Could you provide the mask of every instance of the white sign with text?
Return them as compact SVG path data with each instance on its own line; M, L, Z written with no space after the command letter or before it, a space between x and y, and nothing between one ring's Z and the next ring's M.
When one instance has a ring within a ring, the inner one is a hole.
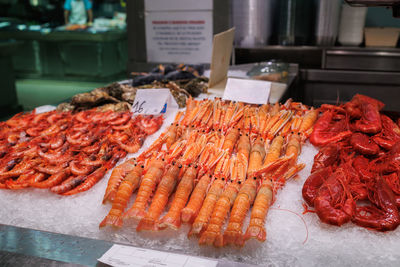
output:
M135 99L133 103L131 111L135 114L158 115L158 114L173 111L178 109L178 105L170 92L169 88L163 88L159 89L138 89L136 93Z
M147 266L160 267L216 267L218 262L217 261L196 257L165 252L158 251L147 249L126 246L118 245L113 245L98 261L114 266L122 266L143 267Z
M270 96L271 82L255 80L244 79L234 78L228 78L223 97L224 100L238 101L243 102L254 104L263 104L268 103L269 97Z
M184 63L209 63L211 60L213 29L212 14L212 10L193 11L145 11L145 18L146 42L147 62Z

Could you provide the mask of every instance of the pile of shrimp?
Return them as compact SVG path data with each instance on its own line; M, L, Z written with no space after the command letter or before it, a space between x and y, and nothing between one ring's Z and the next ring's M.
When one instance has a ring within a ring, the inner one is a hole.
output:
M132 218L139 220L136 231L157 231L168 227L176 230L184 223L191 224L191 229L187 237L199 237L199 245L213 245L217 247L228 245L243 246L247 240L253 238L262 241L266 240L265 222L267 213L274 200L277 191L284 186L285 182L304 168L304 164L297 164L297 158L301 151L301 145L312 131L318 112L299 103L288 101L283 105L278 104L258 106L219 100L221 99L196 101L189 98L185 114L178 113L174 122L152 145L137 158L133 158L116 167L112 173L102 203L111 202L112 208L99 226L123 227L123 220ZM251 208L250 223L244 233L244 219ZM126 210L130 197L137 189L137 194L132 206Z
M151 134L158 130L163 121L162 117L147 117L137 116L133 118L130 112L119 113L110 111L102 113L94 109L73 114L69 112L59 112L55 111L38 114L34 112L17 114L7 121L0 123L0 188L7 189L21 189L30 187L39 188L49 188L51 192L64 195L71 195L88 190L102 178L108 170L112 168L127 152L134 153L140 148L146 135Z

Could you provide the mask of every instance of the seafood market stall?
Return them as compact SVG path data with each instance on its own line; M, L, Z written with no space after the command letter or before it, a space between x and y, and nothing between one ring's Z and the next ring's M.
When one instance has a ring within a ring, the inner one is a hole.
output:
M12 261L17 258L21 262L68 262L74 264L95 265L98 258L114 243L184 255L198 256L210 260L218 261L218 266L240 266L247 264L287 266L351 265L362 264L369 266L381 265L396 266L400 257L398 250L400 229L385 233L363 228L349 222L339 227L321 222L316 214L310 212L303 214L305 208L302 193L303 184L309 178L315 155L319 152L317 148L307 141L302 146L297 161L302 168L296 178L287 180L274 197L275 202L269 209L265 224L267 234L265 243L254 239L248 240L243 247L228 246L217 248L210 246L199 246L197 238L188 238L189 225L183 223L179 230L169 229L153 232L135 230L138 226L138 220L124 220L123 228L117 229L110 227L99 228L99 225L110 210L111 206L102 204L103 195L106 190L111 172L107 172L106 176L88 190L71 196L55 194L51 191L37 188L27 188L20 190L0 190L0 200L2 204L2 215L0 221L2 225L1 242L2 257ZM127 158L138 157L151 146L175 119L176 112L165 115L163 124L157 132L147 137L139 151L129 154ZM250 209L243 222L245 228L250 222L251 214ZM199 101L199 105L207 105L214 102ZM288 102L287 105L297 108L297 104ZM127 203L129 208L134 201L132 199ZM118 118L107 114L113 121ZM332 133L335 138L337 133Z

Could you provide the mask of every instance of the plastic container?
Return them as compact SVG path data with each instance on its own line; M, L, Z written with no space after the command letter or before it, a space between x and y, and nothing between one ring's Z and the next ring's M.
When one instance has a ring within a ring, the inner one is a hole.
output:
M340 44L347 46L356 46L360 45L363 41L363 35L367 11L367 7L352 7L347 4L342 4L342 11L341 15L338 40Z
M316 31L316 44L320 46L330 46L334 45L338 34L339 23L341 3L341 0L319 0L317 3Z
M368 47L396 47L397 43L400 33L400 28L365 28L365 45Z

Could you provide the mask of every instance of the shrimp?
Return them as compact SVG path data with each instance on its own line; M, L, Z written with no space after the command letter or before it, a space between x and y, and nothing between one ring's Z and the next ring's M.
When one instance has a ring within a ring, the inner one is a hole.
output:
M247 176L251 176L261 167L265 154L264 142L263 138L259 137L255 140L255 141L251 149L249 161L249 163L247 171Z
M318 117L319 111L316 109L311 108L306 114L303 119L299 129L299 132L303 134L307 132L314 124Z
M237 194L239 190L239 182L230 182L227 187L221 195L216 203L212 213L211 218L205 231L201 235L199 241L199 245L213 245L217 247L222 247L223 245L222 227L231 208L236 198Z
M278 136L273 139L273 140L266 156L262 167L261 168L265 167L266 166L274 161L278 159L281 153L282 147L283 147L284 139L282 136Z
M122 227L123 222L122 219L122 215L132 194L137 188L140 182L140 178L141 178L144 167L143 165L139 165L135 164L133 169L128 173L119 186L112 204L112 207L108 214L99 225L99 228L103 227L107 225L118 227Z
M128 160L114 168L112 172L108 181L107 187L103 198L103 204L107 202L108 201L112 202L114 199L116 193L120 184L126 175L134 169L136 165L136 160L137 159L133 158Z
M69 168L65 168L57 173L50 176L47 180L39 182L34 182L29 185L36 188L49 188L59 184L69 176L70 172Z
M71 190L64 193L62 194L65 195L71 195L86 191L90 189L92 187L102 178L103 178L107 171L112 168L121 157L125 156L125 152L118 152L120 153L115 153L113 157L104 165L94 171L94 172L87 176L85 180L79 185Z
M249 178L245 181L238 194L233 205L230 217L227 228L223 236L224 242L224 246L228 244L233 244L240 245L240 241L242 234L243 221L246 216L249 209L255 198L257 190L257 181L255 176L254 179Z
M216 203L223 191L225 183L225 178L220 179L215 179L207 193L207 194L204 200L197 216L193 223L190 231L188 234L189 237L193 235L197 235L204 231L210 218L212 212Z
M288 123L291 118L293 114L293 112L291 111L283 111L283 113L281 117L279 119L269 130L267 136L268 140L272 140L277 133Z
M175 162L173 162L170 168L166 172L166 173L160 182L158 186L154 196L151 204L145 217L140 220L138 225L136 229L138 231L146 230L157 231L159 226L157 225L159 217L163 211L168 201L168 199L172 192L174 190L178 180L180 170L182 167L182 165L175 164Z
M169 227L176 230L180 227L181 223L181 212L183 208L184 208L193 189L194 184L194 180L197 174L197 166L190 166L186 171L179 183L174 197L172 201L171 206L167 214L160 220L159 227L162 228Z
M222 129L225 134L228 129L229 125L229 124L234 114L236 107L235 102L233 101L231 101L228 105L225 115L222 119Z
M223 150L227 150L227 151L229 155L231 154L239 136L239 130L235 127L233 127L227 134L222 147Z
M165 164L164 160L158 159L154 159L150 164L149 168L142 179L135 201L130 209L124 213L123 218L133 218L140 219L144 217L146 212L145 211L149 200L155 188L162 176L165 168Z
M211 181L212 175L206 175L208 174L204 175L203 175L197 184L190 197L190 199L188 203L184 209L182 210L181 219L182 217L182 222L187 223L191 223L197 215L203 203L204 199L205 198L207 189Z
M251 212L249 225L242 239L238 240L238 245L244 245L244 242L252 238L256 238L258 240L262 242L266 240L265 221L269 208L273 202L273 190L272 183L270 179L264 179L259 189Z
M300 135L298 134L291 134L289 137L289 141L287 145L285 154L286 156L290 156L293 155L293 157L290 163L291 167L292 166L296 163L298 156L301 152L301 144Z

